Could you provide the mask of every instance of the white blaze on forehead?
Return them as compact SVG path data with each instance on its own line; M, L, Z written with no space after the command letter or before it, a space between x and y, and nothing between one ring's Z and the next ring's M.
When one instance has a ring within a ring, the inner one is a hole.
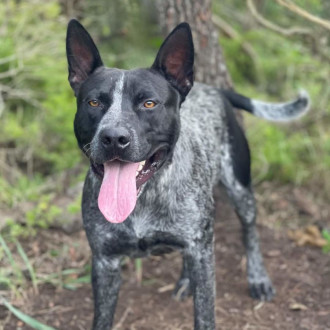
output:
M122 71L121 75L117 81L113 92L113 97L111 106L109 110L111 111L112 115L114 115L119 114L121 110L123 94L124 84L125 73L123 72Z
M124 86L125 72L119 72L119 77L112 88L111 89L110 93L112 93L111 98L112 96L112 103L111 105L102 119L99 125L98 129L98 133L102 131L102 129L107 128L110 122L111 123L116 123L119 121L122 107L122 103ZM98 136L98 134L95 135Z

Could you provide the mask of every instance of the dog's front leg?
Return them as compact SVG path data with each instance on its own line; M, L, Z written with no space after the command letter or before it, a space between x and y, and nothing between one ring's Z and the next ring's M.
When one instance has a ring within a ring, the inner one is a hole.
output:
M92 282L94 298L94 313L93 330L103 330L110 329L112 326L116 305L121 282L120 269L120 257L112 258L101 256L93 256L92 265Z
M214 330L215 328L214 306L215 292L214 264L213 245L213 239L211 238L206 242L200 242L193 244L189 247L189 251L185 251L185 260L187 263L190 274L191 287L194 299L194 330Z

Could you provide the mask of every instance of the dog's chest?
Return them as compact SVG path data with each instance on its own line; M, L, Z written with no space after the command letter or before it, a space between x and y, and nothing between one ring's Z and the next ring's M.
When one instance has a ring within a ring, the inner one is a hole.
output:
M184 248L184 244L180 237L169 231L163 231L148 227L143 230L134 228L134 226L126 226L121 229L117 229L116 232L109 232L104 236L103 245L103 252L110 255L117 254L126 255L132 257L142 257L150 255L158 255L171 252L175 250Z
M186 221L193 216L188 213L188 209L196 215L197 210L190 203L184 207L175 193L171 191L163 181L156 181L153 185L149 184L146 188L145 193L139 198L135 209L128 219L121 223L117 224L113 224L104 220L100 215L97 205L97 188L91 195L88 187L93 187L91 177L88 176L84 194L88 197L83 204L84 221L87 234L95 249L101 250L104 254L109 256L118 255L124 255L132 257L142 257L150 255L157 255L183 249L186 245L188 240L198 233L197 222L192 221L196 226Z
M184 248L186 244L186 238L182 230L184 226L177 221L174 221L169 215L166 207L158 205L158 207L147 207L145 204L141 205L138 202L137 210L124 222L119 226L112 227L116 231L108 231L106 237L105 246L110 254L120 254L132 257L142 257L150 255L158 255L171 252L174 250L180 250Z

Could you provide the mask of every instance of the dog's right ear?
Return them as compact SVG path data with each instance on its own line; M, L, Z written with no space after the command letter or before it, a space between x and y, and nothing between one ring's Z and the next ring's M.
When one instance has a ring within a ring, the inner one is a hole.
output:
M74 91L76 96L81 85L92 72L97 68L103 65L101 58L97 49L90 35L80 23L76 19L71 19L68 25L66 43L66 47L68 63L69 76L68 78L71 86Z
M192 35L190 27L188 23L181 23L170 33L163 43L151 68L162 74L180 93L184 98L189 92L193 84L194 49Z

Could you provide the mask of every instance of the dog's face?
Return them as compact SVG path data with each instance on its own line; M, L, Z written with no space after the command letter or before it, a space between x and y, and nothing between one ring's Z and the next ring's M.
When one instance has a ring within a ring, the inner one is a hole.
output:
M92 170L103 180L99 197L99 206L101 211L110 222L122 222L134 209L138 192L143 184L148 181L157 170L171 158L180 130L179 107L193 85L193 65L194 53L191 32L188 24L180 24L164 41L151 68L126 71L104 67L97 48L86 30L77 21L73 20L69 23L67 37L67 53L69 68L69 81L77 98L77 111L74 124L75 133L80 147L90 159Z

